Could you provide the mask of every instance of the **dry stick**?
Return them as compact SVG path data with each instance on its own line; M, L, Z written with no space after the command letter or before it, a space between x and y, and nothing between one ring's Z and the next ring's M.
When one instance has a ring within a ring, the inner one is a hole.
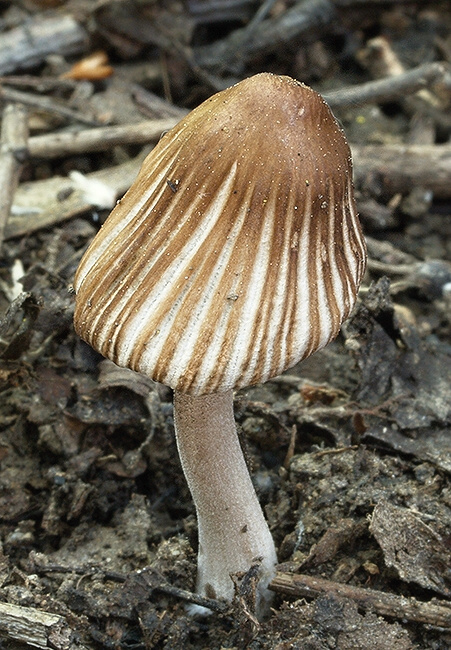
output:
M0 637L21 642L32 647L43 648L51 647L57 650L83 650L84 646L70 639L76 636L63 617L55 614L46 612L33 608L4 603L0 603Z
M333 109L364 104L374 102L383 102L414 93L429 86L433 83L444 78L447 72L443 64L436 62L419 66L399 75L350 87L324 94L324 98Z
M405 73L404 66L388 40L382 36L378 36L367 41L365 48L358 53L358 59L376 79L395 78ZM443 105L438 96L426 89L421 89L417 92L404 97L400 96L399 100L403 106L406 113L411 116L420 114L427 115L441 128L447 130L451 127L451 120L447 112L440 109ZM446 79L448 73L444 73L442 83L449 84Z
M43 180L24 183L20 185L15 195L10 217L5 230L5 239L21 236L43 228L47 228L81 214L86 214L89 210L96 209L91 200L75 181L68 178L57 176ZM116 166L104 169L86 175L87 179L97 181L109 187L118 198L131 186L149 149L144 149L136 158Z
M258 14L263 13L270 2L264 2L256 14L256 21L252 20L246 27L234 30L230 35L210 45L198 47L194 51L194 55L197 62L202 68L215 71L227 70L237 75L242 74L249 59L253 57L275 51L287 43L298 41L310 42L319 34L324 35L324 28L331 24L336 18L338 9L356 5L379 4L386 3L386 0L298 0L295 5L274 18L258 21ZM408 3L412 0L397 0L397 3ZM422 0L424 4L434 0Z
M183 117L186 116L189 111L188 109L182 108L168 102L164 99L152 92L146 89L142 86L138 84L132 83L130 86L131 96L141 111L150 118L157 119L178 118L179 120Z
M54 133L32 137L29 141L30 156L48 158L109 149L111 146L123 144L141 144L155 141L162 132L171 128L186 112L182 109L177 109L175 116L160 120L149 120L137 124L109 126L75 132ZM426 87L435 81L442 78L446 72L444 66L438 62L417 67L397 77L370 82L323 95L333 110L351 104L356 105L375 101L388 100L401 94L405 95Z
M3 243L5 227L8 219L15 191L18 185L22 166L28 155L27 143L28 133L27 113L23 105L17 104L8 104L3 111L0 152L0 249Z
M62 79L58 77L42 77L30 75L8 75L6 76L0 76L0 85L4 84L9 86L26 87L36 89L40 92L46 92L58 89L74 91L79 83L77 80L66 79Z
M247 35L249 37L251 37L258 24L260 24L267 16L275 4L276 0L262 0L262 3L256 12L253 17L248 23L246 27Z
M246 45L250 43L258 29L258 27L266 18L275 3L275 0L263 0L262 3L252 18L244 28L239 33L239 38L242 44ZM235 56L241 57L241 52L242 48L237 48Z
M385 145L351 145L353 155L356 184L364 183L368 178L377 179L379 185L387 196L391 196L397 193L409 193L413 187L418 186L433 192L435 197L441 199L449 199L451 195L451 144L439 145L416 145L389 144Z
M372 610L381 615L399 619L405 619L416 622L444 628L451 628L451 605L446 602L422 602L410 597L405 597L374 590L361 588L350 585L338 583L321 578L300 574L278 573L268 587L275 592L299 598L315 598L321 595L334 595L351 599L363 610Z
M220 613L225 611L229 608L229 604L222 601L202 596L198 594L167 584L162 584L155 587L155 591L159 591L166 594L185 601Z
M92 126L98 126L100 123L91 117L87 117L81 113L60 104L47 97L42 97L37 95L16 90L4 86L0 86L0 100L12 102L18 102L37 109L50 113L60 115L66 119L73 120Z
M331 23L336 15L334 4L329 0L302 0L276 18L264 20L258 24L252 34L252 39L248 41L246 28L234 30L231 35L208 46L203 46L194 50L194 56L200 67L216 70L228 69L237 75L244 70L247 60L259 54L275 50L290 41L315 34L325 26Z
M168 118L145 121L135 124L109 126L83 130L76 132L64 132L35 136L29 139L29 149L31 157L51 158L95 151L106 150L116 145L139 144L153 142L159 139L163 133L173 127L179 118Z
M366 238L369 255L374 260L379 260L383 261L388 259L395 266L404 266L409 267L418 262L418 258L411 254L401 250L388 241L376 239L368 235Z
M185 46L178 40L173 37L169 30L165 30L160 24L159 30L160 34L164 39L164 50L170 53L175 53L184 61L191 71L193 75L197 77L202 83L216 92L225 88L231 84L218 77L211 74L205 69L197 64L191 48Z
M26 21L20 26L3 33L0 42L0 76L17 71L34 67L45 61L46 57L50 54L55 53L65 56L81 52L87 48L89 40L88 33L72 16L62 14L55 15L38 16Z
M378 260L368 259L368 268L370 271L389 276L406 275L413 273L417 267L421 266L421 263L411 264L392 264L384 262Z

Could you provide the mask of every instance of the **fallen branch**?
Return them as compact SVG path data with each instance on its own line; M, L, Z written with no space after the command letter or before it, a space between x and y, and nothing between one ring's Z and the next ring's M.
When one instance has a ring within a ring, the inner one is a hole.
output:
M52 133L31 137L29 141L30 156L46 158L105 150L115 145L144 144L159 138L162 132L171 128L183 117L186 110L173 108L174 117L170 116L164 118L145 121L135 124L106 126L72 132ZM353 86L324 94L325 99L333 110L351 105L360 105L372 102L389 101L424 88L443 78L446 73L445 67L440 62L423 65L396 76ZM144 90L137 88L137 92Z
M31 68L43 63L48 55L56 53L62 56L79 53L85 50L88 45L88 35L84 28L71 16L62 14L42 17L38 16L25 22L20 26L3 33L0 42L0 75Z
M149 120L134 124L109 126L71 132L53 133L31 137L29 141L29 151L31 157L46 158L52 158L96 151L107 150L116 145L144 144L157 141L165 131L173 127L179 118L165 118L167 119Z
M49 97L42 96L17 90L0 85L0 100L11 102L18 102L45 112L58 115L64 119L76 121L92 126L98 126L99 122L92 117L87 116L80 112L61 104Z
M23 164L28 156L27 144L28 132L27 113L24 107L18 104L8 104L3 111L0 150L0 249L3 242L5 227L7 222Z
M324 98L333 109L364 104L390 101L411 94L428 87L433 83L445 77L446 69L443 64L436 62L419 66L401 74L345 88L324 94Z
M451 195L451 144L439 145L420 145L387 144L383 145L351 145L354 164L355 179L358 186L368 184L375 184L381 192L387 196L391 196L397 193L405 194L410 192L416 186L432 191L435 197L441 199L448 199Z
M361 588L346 584L338 583L321 578L300 574L277 573L268 588L278 593L299 598L314 598L326 594L333 594L337 596L352 599L362 610L372 610L381 615L397 619L405 619L415 622L445 628L451 628L451 603L434 601L423 602L411 597L405 597L370 589Z
M75 641L75 634L69 627L64 617L29 607L24 607L6 603L0 603L0 637L10 641L14 640L34 647L46 649L50 647L56 650L83 650L83 645Z
M97 208L93 201L76 181L69 178L56 176L45 180L26 183L20 185L15 195L10 217L5 230L5 239L11 238L28 234L42 228L46 228ZM104 185L118 198L131 186L148 151L147 148L135 158L117 166L105 169L86 175L87 181L95 181Z
M197 63L200 67L217 71L222 71L226 70L235 74L241 74L245 68L248 60L257 55L274 51L292 41L301 38L310 42L326 25L331 24L336 15L335 7L330 0L303 0L284 12L278 17L261 21L252 30L251 39L246 28L237 29L224 39L217 41L211 45L199 47L194 50L194 56Z

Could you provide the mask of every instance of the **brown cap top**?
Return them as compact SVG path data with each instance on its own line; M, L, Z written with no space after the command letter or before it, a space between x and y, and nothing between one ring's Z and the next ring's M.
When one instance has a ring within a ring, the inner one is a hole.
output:
M75 278L76 300L75 327L80 336L105 356L183 392L198 394L220 391L264 381L300 361L333 339L353 306L365 266L366 250L353 200L351 156L347 141L326 103L316 92L291 78L262 73L210 97L165 135L147 158L135 183L111 214L82 259Z

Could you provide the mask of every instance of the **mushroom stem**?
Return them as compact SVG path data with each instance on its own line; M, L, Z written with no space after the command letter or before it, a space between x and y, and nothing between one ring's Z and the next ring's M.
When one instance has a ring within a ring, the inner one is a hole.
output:
M246 572L258 560L261 566L257 591L256 612L261 618L268 609L272 593L266 588L275 573L274 567L277 561L274 543L255 492L238 439L233 410L233 394L230 390L222 393L215 393L199 396L190 396L176 391L174 397L174 417L177 443L182 466L196 507L199 539L197 592L208 597L219 598L231 601L234 595L234 586L230 575L239 572Z

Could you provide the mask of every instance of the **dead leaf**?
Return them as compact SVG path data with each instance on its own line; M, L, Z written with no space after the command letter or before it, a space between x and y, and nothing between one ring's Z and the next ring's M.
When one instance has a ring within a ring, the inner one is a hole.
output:
M102 51L97 51L82 59L71 67L72 68L61 77L64 79L84 80L95 81L105 79L113 74L114 70L108 61L108 55Z
M395 568L400 578L407 582L412 582L446 596L451 596L451 553L438 533L425 523L411 510L382 501L378 504L374 510L370 526L370 530L378 542L383 551L386 565Z

